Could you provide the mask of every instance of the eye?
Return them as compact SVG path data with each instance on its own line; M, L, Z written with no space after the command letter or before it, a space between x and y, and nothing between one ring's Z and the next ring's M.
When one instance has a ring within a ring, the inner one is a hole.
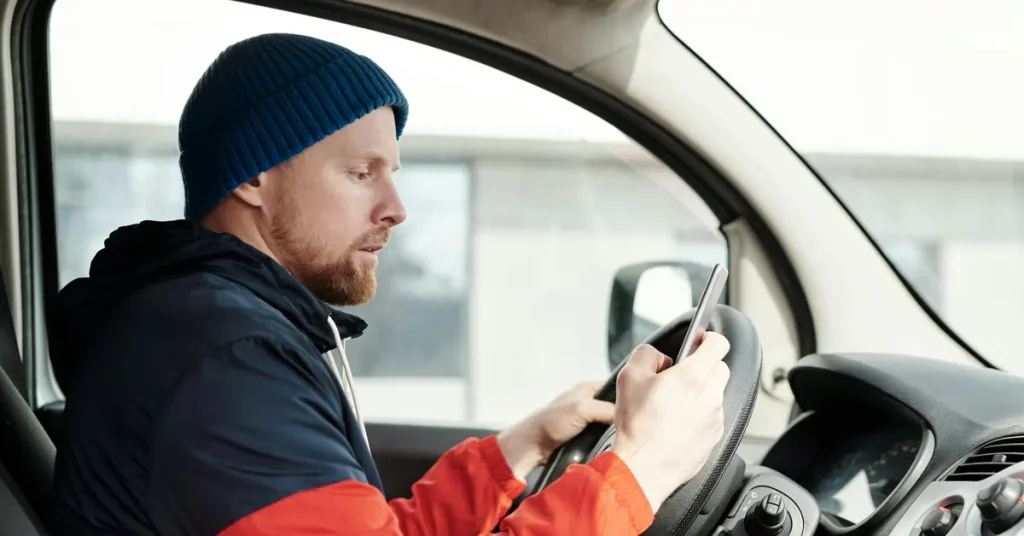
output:
M350 176L359 182L368 181L373 179L373 173L369 171L363 170L354 170L350 172Z

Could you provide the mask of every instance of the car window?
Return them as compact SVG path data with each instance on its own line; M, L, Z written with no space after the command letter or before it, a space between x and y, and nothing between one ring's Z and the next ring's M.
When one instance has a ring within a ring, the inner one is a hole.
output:
M235 2L208 0L57 0L50 35L55 170L60 284L87 273L90 259L115 227L145 219L175 219L183 214L183 192L177 165L176 121L195 80L222 49L235 41L264 32L296 32L331 40L373 57L399 82L411 102L411 116L401 143L403 168L395 177L409 214L380 258L378 295L366 305L348 309L369 321L368 332L349 346L361 408L367 420L505 426L517 420L577 382L607 377L607 313L613 275L623 264L676 258L706 265L727 260L726 243L710 210L680 178L616 129L577 106L508 75L461 57L383 34ZM692 304L673 303L679 313Z
M997 367L1024 374L1018 342L1012 336L1024 321L1024 145L1021 134L1024 109L1024 3L1017 0L950 2L869 0L849 3L791 0L720 2L675 0L659 2L661 19L677 37L704 59L805 158L857 218L920 297L962 339Z

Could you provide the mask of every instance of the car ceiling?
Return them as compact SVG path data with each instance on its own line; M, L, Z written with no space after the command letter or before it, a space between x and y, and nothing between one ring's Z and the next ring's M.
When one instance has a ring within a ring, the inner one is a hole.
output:
M490 39L541 59L564 71L573 72L612 56L617 56L616 63L622 68L622 53L637 47L643 26L656 20L656 0L349 0L357 3L430 21ZM631 69L623 69L622 74L628 74Z

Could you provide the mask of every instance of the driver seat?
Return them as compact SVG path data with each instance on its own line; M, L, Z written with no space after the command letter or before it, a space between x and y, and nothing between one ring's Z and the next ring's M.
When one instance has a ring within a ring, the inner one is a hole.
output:
M56 448L15 383L15 378L23 378L21 361L2 272L0 272L0 452L0 534L27 536L46 535L39 513L47 508L52 482Z

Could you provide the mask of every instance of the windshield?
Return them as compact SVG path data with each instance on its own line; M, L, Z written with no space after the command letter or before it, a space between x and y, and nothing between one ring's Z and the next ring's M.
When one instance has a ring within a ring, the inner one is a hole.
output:
M815 0L737 0L713 3L703 0L660 1L659 13L670 30L722 76L810 163L868 231L917 293L961 338L996 366L1024 374L1024 363L1010 335L1024 325L1024 1L1017 0L976 0L969 3L919 0L867 0L848 4Z

